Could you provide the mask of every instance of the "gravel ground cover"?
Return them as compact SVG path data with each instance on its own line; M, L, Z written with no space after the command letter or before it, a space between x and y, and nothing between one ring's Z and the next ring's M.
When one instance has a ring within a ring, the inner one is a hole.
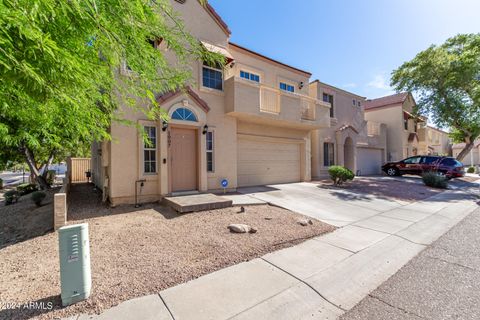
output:
M37 207L31 200L31 194L20 197L17 203L11 205L5 206L4 196L0 196L0 249L6 246L45 234L53 230L53 195L58 191L58 187L50 190L45 191L47 195L41 207ZM2 194L9 189L3 189Z
M246 212L239 214L239 208L231 208L181 215L159 205L147 205L137 210L130 206L121 206L111 209L101 205L99 194L93 192L91 185L74 185L69 200L69 223L89 222L92 274L92 295L89 300L64 308L60 307L60 287L57 236L54 232L0 249L0 301L17 303L34 302L43 302L48 307L44 309L13 308L0 310L0 319L51 319L81 313L98 313L128 299L158 292L164 289L225 267L255 258L276 250L294 245L312 237L335 230L332 226L314 220L313 225L301 226L296 222L306 217L280 208L265 205L245 207ZM226 227L232 223L244 223L259 229L255 234L232 234ZM50 302L53 306L53 310L47 310Z

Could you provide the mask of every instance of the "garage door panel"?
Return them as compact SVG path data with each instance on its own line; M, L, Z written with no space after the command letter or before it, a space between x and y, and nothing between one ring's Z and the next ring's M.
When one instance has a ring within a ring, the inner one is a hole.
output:
M292 143L265 141L256 141L238 138L238 180L239 186L249 186L267 184L295 182L300 181L300 145L297 143Z
M360 175L376 175L381 174L381 167L383 163L383 151L380 149L358 148L357 151L357 170L360 170Z

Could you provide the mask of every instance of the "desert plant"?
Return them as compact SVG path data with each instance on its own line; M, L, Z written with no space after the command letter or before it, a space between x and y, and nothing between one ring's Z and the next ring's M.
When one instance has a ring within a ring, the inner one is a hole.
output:
M25 183L17 186L17 190L20 194L21 195L26 195L38 190L37 184Z
M353 180L355 175L354 175L352 171L344 167L340 166L331 166L328 171L331 179L333 180L335 186L336 185L337 186L342 184L348 180Z
M19 192L15 190L10 190L6 192L5 192L4 196L5 200L5 205L10 205L17 202L20 196Z
M471 166L467 169L467 173L475 173L475 167Z
M42 205L42 201L46 198L46 193L42 191L36 191L32 193L31 198L33 202L34 202L36 206L40 207Z
M437 188L446 189L448 186L448 181L446 177L435 172L426 172L422 175L422 179L425 185L430 187Z

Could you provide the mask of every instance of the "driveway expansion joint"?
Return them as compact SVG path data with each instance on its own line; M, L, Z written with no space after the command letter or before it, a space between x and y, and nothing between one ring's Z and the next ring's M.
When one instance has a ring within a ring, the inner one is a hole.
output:
M320 297L329 303L333 306L345 312L349 310L343 308L340 306L332 302L321 294L321 293L308 283L292 274L285 270L279 267L267 260L262 257L259 259L261 259L269 264L285 273L302 283L307 286L311 289Z

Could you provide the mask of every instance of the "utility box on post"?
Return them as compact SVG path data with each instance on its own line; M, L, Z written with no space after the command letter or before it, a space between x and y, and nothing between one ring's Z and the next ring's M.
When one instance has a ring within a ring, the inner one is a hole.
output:
M91 288L91 278L90 255L88 232L88 224L82 224L72 225L63 227L58 230L59 236L60 275L61 277L61 293L62 305L65 306L73 304L86 299L90 296Z

